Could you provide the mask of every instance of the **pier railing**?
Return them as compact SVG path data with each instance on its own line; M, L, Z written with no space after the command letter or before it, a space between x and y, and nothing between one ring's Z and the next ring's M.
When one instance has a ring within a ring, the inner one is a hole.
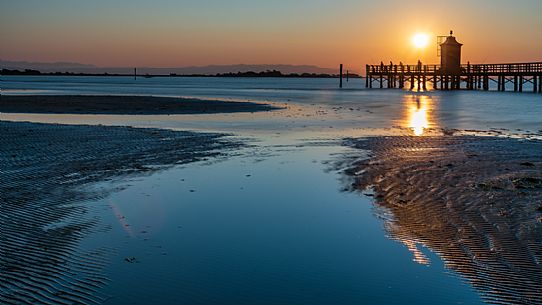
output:
M497 64L478 64L470 65L470 69L468 71L469 65L462 65L462 69L467 69L466 72L496 73L542 73L542 62L536 62L534 63L519 63Z
M461 65L461 69L462 73L486 73L491 74L514 73L542 73L542 62L536 62L532 63L514 63L492 64L465 64ZM441 74L441 65L414 65L391 64L387 65L368 65L369 70L367 72L371 74L411 73L437 74Z

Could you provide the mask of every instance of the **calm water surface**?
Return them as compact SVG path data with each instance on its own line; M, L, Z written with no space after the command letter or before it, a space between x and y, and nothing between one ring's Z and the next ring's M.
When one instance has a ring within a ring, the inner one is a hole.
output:
M528 93L460 92L411 92L395 90L364 90L361 80L351 80L343 91L336 89L337 80L325 79L149 78L135 80L125 77L1 77L1 85L3 94L126 94L195 97L274 103L286 109L268 113L209 115L141 116L51 115L0 114L0 119L46 122L122 125L228 132L248 139L251 145L235 156L214 162L192 164L163 171L150 176L103 183L95 187L123 187L105 199L88 203L107 230L95 233L79 246L83 252L98 245L112 248L106 272L111 281L104 292L113 297L106 304L184 303L189 304L476 304L481 302L477 293L457 275L446 268L438 256L422 245L416 245L416 251L387 238L383 220L393 216L372 204L371 198L362 194L341 191L347 183L332 164L345 155L363 158L365 153L341 147L340 139L344 137L395 134L423 135L438 132L441 128L539 136L542 128L542 96ZM416 262L414 252L420 252L428 259ZM136 263L126 263L125 257L135 257Z
M199 78L195 77L159 78L103 77L71 77L1 76L0 85L4 94L103 94L175 96L246 101L273 102L280 106L291 106L291 111L268 114L237 114L217 116L150 116L133 118L129 116L108 116L101 123L128 123L132 125L139 125L186 128L243 131L258 129L262 131L273 131L280 129L297 132L301 129L325 129L329 127L343 129L370 128L386 128L405 125L403 121L412 108L422 109L430 118L428 127L488 130L492 128L519 129L524 132L539 132L542 128L542 95L529 93L468 91L431 92L413 92L397 90L363 90L364 84L361 79L351 79L342 90L337 89L337 79L234 78ZM96 121L97 116L79 116L63 117L55 116L53 120L78 123ZM32 120L46 120L46 116L40 115ZM0 114L2 118L8 118L8 114Z

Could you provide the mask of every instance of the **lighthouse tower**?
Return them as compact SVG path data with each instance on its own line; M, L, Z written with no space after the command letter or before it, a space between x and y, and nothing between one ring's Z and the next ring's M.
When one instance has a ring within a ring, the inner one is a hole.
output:
M462 44L458 42L453 35L453 31L450 31L450 34L442 44L440 44L441 50L441 68L444 74L451 75L459 75L461 72L461 50Z

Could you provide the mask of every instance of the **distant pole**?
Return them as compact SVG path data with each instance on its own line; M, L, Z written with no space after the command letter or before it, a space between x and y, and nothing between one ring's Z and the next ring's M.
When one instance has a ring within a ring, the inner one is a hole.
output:
M349 70L347 70L346 75L346 81L349 82Z
M366 81L365 85L365 88L368 88L369 86L369 65L366 64L366 72L365 77L366 75L365 79ZM361 73L360 75L362 75Z
M339 87L342 88L343 86L343 64L340 64L340 82Z
M138 79L137 78L137 68L134 68L134 80Z

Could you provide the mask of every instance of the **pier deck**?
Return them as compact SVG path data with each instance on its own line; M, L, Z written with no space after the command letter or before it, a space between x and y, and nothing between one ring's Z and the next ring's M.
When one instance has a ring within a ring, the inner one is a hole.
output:
M378 65L366 65L366 88L372 88L375 82L379 88L404 88L407 82L410 86L411 91L417 86L419 90L427 90L427 83L430 83L435 90L456 90L460 89L475 90L484 90L486 91L490 89L490 83L497 83L497 91L505 91L508 83L513 83L513 91L520 92L524 92L524 85L531 84L531 92L542 93L542 62L534 62L532 63L479 64L469 64L461 65L460 73L451 74L442 72L441 65L404 65L400 64Z

